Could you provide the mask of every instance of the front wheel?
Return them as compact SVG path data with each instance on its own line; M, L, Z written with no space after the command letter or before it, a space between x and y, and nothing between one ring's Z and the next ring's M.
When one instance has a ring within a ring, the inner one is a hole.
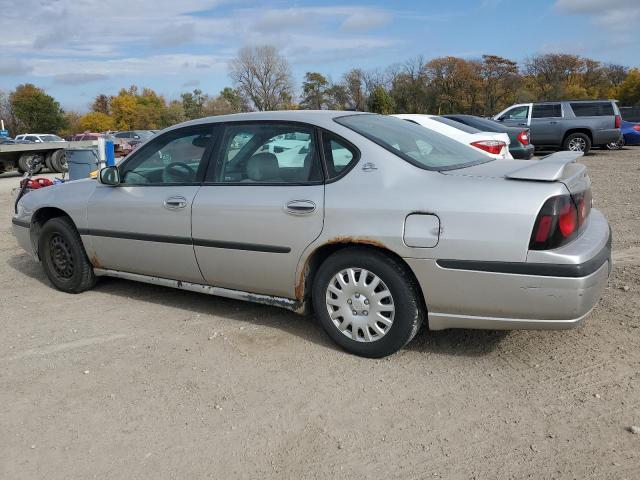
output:
M41 230L38 245L39 256L42 261L44 271L55 288L68 293L80 293L93 287L96 281L92 266L87 257L79 235L71 220L66 217L56 217L46 222Z
M569 135L568 135L564 142L564 149L571 151L582 152L586 154L590 151L591 147L591 141L589 137L585 134L581 133L574 133Z
M398 261L379 252L365 249L349 248L334 253L321 264L314 281L312 294L315 313L328 335L338 344L348 352L365 357L378 358L392 354L406 345L417 334L425 315L419 290L409 270Z

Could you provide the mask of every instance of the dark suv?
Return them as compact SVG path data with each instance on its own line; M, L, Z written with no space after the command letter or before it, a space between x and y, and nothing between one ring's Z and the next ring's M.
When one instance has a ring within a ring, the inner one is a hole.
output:
M510 126L528 127L530 129L531 141L537 147L550 147L576 151L588 152L592 146L604 146L609 143L618 141L620 137L621 116L616 102L612 100L582 100L578 101L563 101L530 103L514 105L496 115L494 119Z

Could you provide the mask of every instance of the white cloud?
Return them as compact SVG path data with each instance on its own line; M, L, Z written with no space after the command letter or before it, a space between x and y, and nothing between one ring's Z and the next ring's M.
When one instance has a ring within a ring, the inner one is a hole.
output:
M363 32L386 25L391 21L392 15L387 11L362 8L364 9L358 9L351 13L342 24L341 29L346 32Z
M94 73L87 73L83 74L79 73L74 73L72 74L62 74L54 76L54 82L58 84L75 86L84 84L94 82L105 80L109 78L107 75Z
M32 66L19 59L8 57L6 58L0 57L0 76L7 75L24 75L32 72L33 68Z
M623 33L628 33L632 35L638 36L638 24L640 21L640 2L637 0L557 0L555 4L555 9L563 13L570 14L586 15L590 17L593 24L614 32Z

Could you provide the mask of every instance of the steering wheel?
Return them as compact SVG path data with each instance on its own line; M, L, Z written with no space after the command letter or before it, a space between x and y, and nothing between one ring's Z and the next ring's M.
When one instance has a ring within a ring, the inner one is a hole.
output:
M190 166L183 162L172 162L164 167L163 174L163 181L166 183L184 183L193 181L196 174L195 170Z

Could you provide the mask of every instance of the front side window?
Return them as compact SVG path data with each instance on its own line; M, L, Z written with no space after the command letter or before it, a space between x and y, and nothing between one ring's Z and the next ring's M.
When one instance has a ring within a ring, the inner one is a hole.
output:
M318 156L316 151L314 130L310 127L289 124L267 123L231 124L226 128L219 152L218 167L212 178L208 178L207 181L226 183L274 183L278 184L287 183L296 184L321 181L323 177Z
M144 146L122 165L120 173L123 183L133 185L156 184L171 184L192 183L197 181L197 174L204 160L205 152L212 142L214 133L214 127L205 125L170 131Z
M538 104L533 106L532 114L532 118L557 118L562 117L562 111L561 106L558 102L554 104Z
M528 106L518 106L520 107L515 107L509 110L499 118L503 120L525 120L528 118L529 108Z
M491 158L478 153L472 148L434 131L410 122L398 118L371 114L358 114L335 118L336 122L356 132L374 142L394 154L421 168L432 170L450 170L478 164L493 160Z

